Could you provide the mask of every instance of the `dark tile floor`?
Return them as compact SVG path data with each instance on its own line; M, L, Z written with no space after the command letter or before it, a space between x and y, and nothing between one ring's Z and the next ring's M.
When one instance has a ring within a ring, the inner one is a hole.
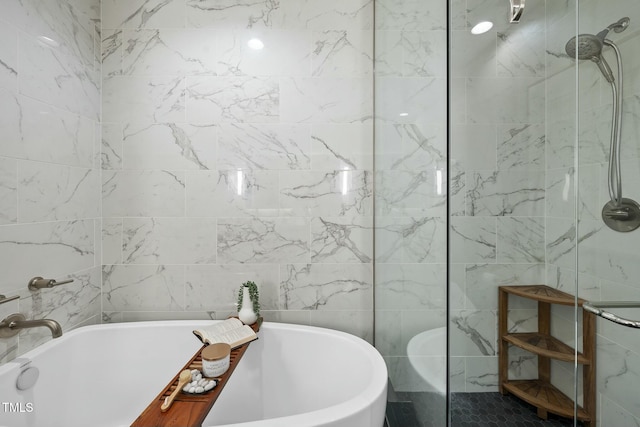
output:
M548 420L540 420L536 414L536 408L512 396L503 396L498 393L453 393L451 399L451 427L546 427L573 426L573 421L550 414ZM446 403L443 396L433 393L411 393L395 392L393 401L389 401L387 405L387 414L386 427L446 427Z

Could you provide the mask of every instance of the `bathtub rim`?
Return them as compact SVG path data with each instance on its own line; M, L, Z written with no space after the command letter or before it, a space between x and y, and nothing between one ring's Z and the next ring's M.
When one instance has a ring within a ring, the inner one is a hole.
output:
M373 405L380 399L386 400L388 376L386 364L377 349L361 338L345 332L322 327L265 321L260 329L307 331L317 334L332 336L352 343L365 354L372 365L372 369L367 386L355 396L345 401L327 407L304 413L253 421L230 424L224 426L261 427L287 425L311 426L334 422L368 411L371 418L374 414ZM223 320L162 320L158 321L123 322L83 326L64 333L62 337L50 340L31 350L0 366L0 376L19 370L33 358L38 356L50 349L64 344L64 342L76 336L90 333L96 330L166 327L170 326L195 328L210 325L214 322L219 322Z

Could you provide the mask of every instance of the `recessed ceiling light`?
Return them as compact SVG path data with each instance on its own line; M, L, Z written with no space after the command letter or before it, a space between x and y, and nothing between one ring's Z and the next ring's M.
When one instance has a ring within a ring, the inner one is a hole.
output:
M471 29L471 33L475 35L486 33L488 31L493 27L493 23L489 21L482 21L477 24Z

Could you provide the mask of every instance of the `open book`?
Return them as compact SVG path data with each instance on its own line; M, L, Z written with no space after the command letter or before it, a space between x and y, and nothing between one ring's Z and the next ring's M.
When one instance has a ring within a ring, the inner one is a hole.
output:
M246 343L258 339L257 335L251 327L242 323L239 319L232 317L218 323L209 326L194 330L193 333L205 344L224 343L228 343L232 349L236 348Z

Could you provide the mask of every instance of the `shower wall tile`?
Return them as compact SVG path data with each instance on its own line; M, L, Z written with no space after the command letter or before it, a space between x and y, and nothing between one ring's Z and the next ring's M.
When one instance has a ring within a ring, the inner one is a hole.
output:
M185 211L184 201L185 193L185 173L181 171L173 171L154 170L150 171L102 171L102 189L103 217L140 216L165 216L170 217L183 216Z
M311 262L316 263L371 263L373 259L373 220L372 216L364 217L352 217L354 218L334 217L323 217L313 218L310 223L311 237L310 247L311 253Z
M446 262L446 251L442 250L446 242L446 222L444 218L430 217L402 217L378 216L376 220L376 261L382 263L439 263Z
M635 417L640 417L640 405L634 391L637 385L637 374L640 368L640 355L627 349L622 345L615 343L600 335L598 338L597 350L598 354L596 371L598 392L604 397L618 404Z
M122 169L177 169L181 170L198 169L215 169L217 158L216 152L217 130L216 126L183 124L177 123L152 123L148 124L136 124L126 125L122 133Z
M280 273L280 309L309 310L373 310L373 272L371 264L354 264L350 265L330 264L290 264L281 266Z
M99 181L99 174L94 170L27 161L19 161L18 166L18 206L20 222L30 222L60 220L68 220L99 217L99 196L96 192Z
M289 218L218 218L218 261L224 263L277 263L281 258L298 262L308 262L310 258L309 238L310 234L309 222L306 218L296 217Z
M424 215L445 216L446 197L444 193L444 188L440 188L440 194L438 194L437 170L427 171L405 171L385 170L376 172L376 213L382 216L403 216ZM446 182L446 177L442 176L443 182Z
M16 223L18 218L18 201L17 182L18 172L17 161L14 159L0 157L0 224L7 224Z
M377 105L376 115L381 121L395 123L412 123L416 121L425 121L442 125L446 118L446 108L443 108L447 100L446 83L444 79L428 77L382 77L376 80L376 89L379 97L386 101Z
M311 32L306 30L294 30L272 29L259 31L238 29L233 31L218 31L218 46L219 58L216 65L217 74L221 76L308 76L311 70L312 56L312 39ZM249 46L249 41L255 38L259 39L264 45L263 49L254 49Z
M494 170L498 169L497 160L497 126L492 124L468 124L466 125L458 125L452 126L450 131L451 145L451 164L458 168L465 170Z
M432 264L415 264L405 263L401 264L379 263L376 268L376 310L393 310L399 312L404 309L409 310L444 310L446 306L446 273L447 267L446 263Z
M543 218L509 217L497 218L497 262L502 263L545 263L545 222Z
M134 29L137 28L180 28L184 27L186 12L183 0L104 0L101 2L102 18L102 26L107 29L124 28Z
M430 4L415 0L408 1L396 0L381 0L376 3L377 10L376 29L383 30L435 30L433 29L445 30L446 26L441 19L446 14L445 9L447 4Z
M185 78L169 76L114 76L104 79L102 93L102 121L109 122L131 123L136 122L185 122L185 101L186 95Z
M497 32L497 45L496 49L497 55L497 75L505 77L545 77L545 53L546 40L544 32L536 33L520 29L509 32ZM526 20L529 21L530 15ZM529 15L529 10L528 8L527 13Z
M450 257L450 262L461 263L467 263L496 262L497 236L497 225L496 218L486 217L451 217L449 220L449 230L451 250Z
M122 245L123 263L128 264L211 264L216 262L216 220L211 218L123 218L123 240Z
M349 123L362 122L373 117L373 106L372 99L367 95L371 92L372 83L371 78L339 78L335 77L319 78L304 78L290 77L280 79L280 122L309 123Z
M346 77L367 76L373 74L373 44L369 31L353 30L328 30L320 32L316 31L312 32L311 43L315 48L311 57L312 76L323 77Z
M310 160L311 170L373 170L373 154L371 148L371 142L373 138L373 126L370 120L362 123L324 123L311 125Z
M636 426L640 425L640 417L634 416L619 405L604 396L600 396L600 405L596 412L599 414L600 419L604 420L612 425L617 425L624 426L622 425Z
M42 222L31 224L18 224L0 227L0 258L2 262L4 274L0 282L0 294L12 294L19 289L23 288L25 280L35 276L58 278L78 271L90 269L94 264L94 221L90 219L83 220Z
M122 169L123 155L123 125L119 123L102 123L101 130L101 145L99 153L100 153L100 165L102 169L113 170Z
M544 125L538 124L524 124L519 126L507 125L499 125L498 130L497 165L499 170L543 170L545 166L545 142Z
M123 264L123 218L102 218L102 234L101 238L102 248L102 259L100 265Z
M219 150L217 164L219 169L282 170L309 170L311 162L310 155L312 138L310 125L280 124L281 123L267 124L222 123L219 127L219 138L218 142Z
M183 266L173 265L104 265L102 271L102 302L103 310L108 311L152 310L160 311L183 310L185 305L185 271Z
M497 351L496 330L495 326L497 321L496 311L491 310L473 311L469 310L451 311L449 324L450 332L450 354L454 356L495 356Z
M467 177L466 206L466 214L473 216L543 216L545 207L545 197L544 174L537 172L521 172L501 171L487 172L486 171L474 172Z
M189 171L186 175L186 215L190 217L206 216L219 217L246 217L250 216L271 217L279 215L279 183L278 171L271 171L232 170L228 171Z
M521 77L509 79L499 78L469 78L466 85L467 95L467 112L470 123L543 123L545 116L545 100L544 83L536 78ZM523 88L529 89L523 94Z
M107 28L101 30L101 58L103 78L110 77L122 74L123 60L123 53L124 49L123 42L123 30L119 29L105 29Z
M0 87L11 89L15 88L17 84L18 71L18 32L16 28L7 23L4 22L0 30L0 36L3 40L3 44L0 48Z
M122 52L122 73L126 75L216 75L219 55L216 49L218 45L218 34L215 30L205 29L126 29L122 31L122 45L127 47Z
M344 170L327 172L315 171L310 172L284 171L280 172L280 207L283 215L302 216L310 217L315 215L334 216L370 216L372 212L372 175L367 171L355 171Z
M280 114L279 107L282 95L281 88L279 93L278 80L272 77L187 77L186 82L186 118L188 122L202 124L219 124L224 122L257 123L276 123Z
M309 323L316 326L342 331L360 337L364 340L373 345L374 330L373 323L374 317L373 312L369 309L361 310L338 310L334 311L324 310L309 310Z
M235 312L238 298L238 289L241 284L247 281L255 281L258 286L260 300L261 312L265 310L277 310L279 306L279 264L261 264L241 265L219 264L215 265L195 265L186 267L186 310L224 311Z

